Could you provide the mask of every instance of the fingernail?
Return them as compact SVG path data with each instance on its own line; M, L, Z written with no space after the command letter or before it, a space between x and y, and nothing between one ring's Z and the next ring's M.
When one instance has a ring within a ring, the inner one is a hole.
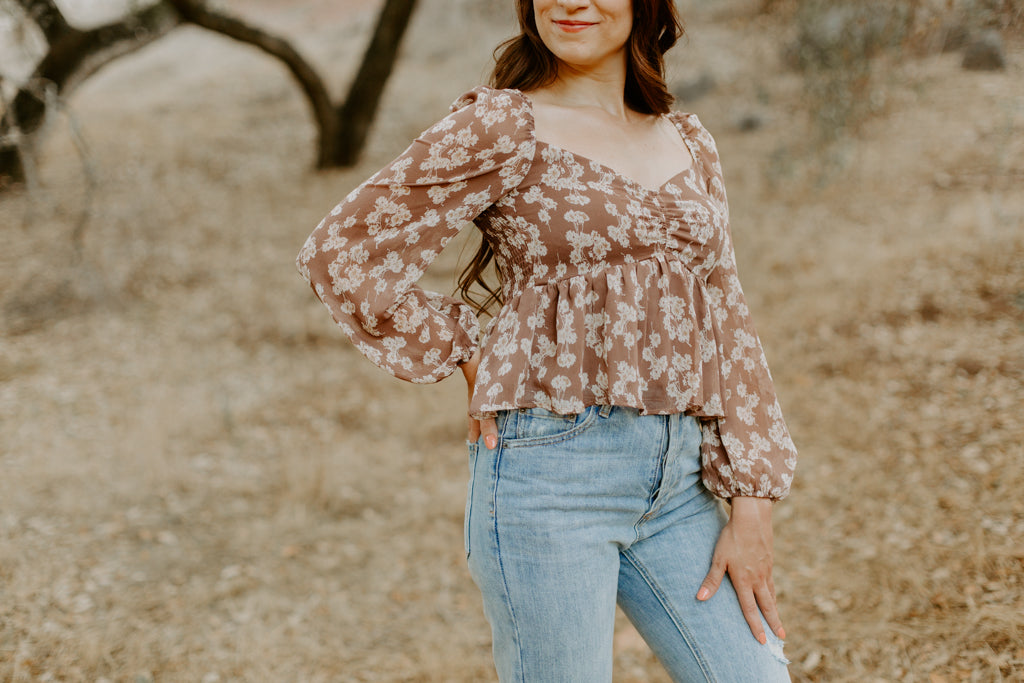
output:
M488 449L492 450L496 448L497 442L497 438L493 435L489 435L485 437L485 444Z
M708 599L710 592L706 587L702 587L699 591L697 595L697 599L702 601Z
M785 630L781 628L780 629L778 633L778 637L782 640L785 640L786 636Z
M762 633L758 635L757 640L758 640L760 644L765 645L767 641L766 635Z

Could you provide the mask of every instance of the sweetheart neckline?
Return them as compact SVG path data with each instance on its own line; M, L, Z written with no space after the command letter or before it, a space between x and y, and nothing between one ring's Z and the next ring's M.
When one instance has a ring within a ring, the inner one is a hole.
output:
M678 178L695 170L696 161L688 143L684 140L691 155L691 161L690 165L671 176L655 188L651 188L629 176L602 162L547 141L535 139L535 142L562 153L568 154L579 160L601 169L640 189L649 194L657 195L662 193L668 185Z
M694 171L698 161L698 155L685 130L676 120L672 113L662 114L680 137L691 157L691 162L687 168L679 171L667 179L655 188L651 188L637 180L607 164L580 153L568 149L559 145L539 139L536 135L534 108L534 102L528 94L518 89L511 89L519 94L527 105L531 122L531 133L535 143L542 144L550 148L570 155L580 160L605 170L629 184L638 188L649 195L660 195L671 182L689 171Z

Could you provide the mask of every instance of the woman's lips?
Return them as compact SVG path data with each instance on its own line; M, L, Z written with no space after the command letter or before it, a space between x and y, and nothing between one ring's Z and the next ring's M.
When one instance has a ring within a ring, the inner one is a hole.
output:
M556 25L562 30L566 32L573 33L579 32L594 25L594 22L571 21L555 21Z

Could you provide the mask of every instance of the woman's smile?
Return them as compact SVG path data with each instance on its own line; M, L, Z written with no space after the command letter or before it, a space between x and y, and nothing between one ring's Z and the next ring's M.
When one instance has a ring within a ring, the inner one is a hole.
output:
M569 33L578 33L594 25L597 22L590 22L571 20L559 20L554 22L562 31Z
M630 38L633 20L632 0L533 0L534 19L538 33L545 46L558 61L573 69L593 72L610 70L616 72L625 70L626 56L625 47Z

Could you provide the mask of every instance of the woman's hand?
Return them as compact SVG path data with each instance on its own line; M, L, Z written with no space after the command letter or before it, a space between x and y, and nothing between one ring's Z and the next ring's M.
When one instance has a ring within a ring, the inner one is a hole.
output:
M723 529L714 551L711 568L698 591L697 599L703 601L713 597L727 571L737 594L744 616L755 638L763 645L767 641L760 617L760 613L774 633L781 639L785 639L785 632L778 614L772 572L773 563L771 513L771 500L748 497L733 497L730 521Z
M493 449L497 447L497 426L494 418L479 420L469 417L468 439L473 442L477 441L482 433L486 448ZM468 399L471 404L473 396L477 369L480 361L480 353L478 349L471 359L460 365L468 386Z

